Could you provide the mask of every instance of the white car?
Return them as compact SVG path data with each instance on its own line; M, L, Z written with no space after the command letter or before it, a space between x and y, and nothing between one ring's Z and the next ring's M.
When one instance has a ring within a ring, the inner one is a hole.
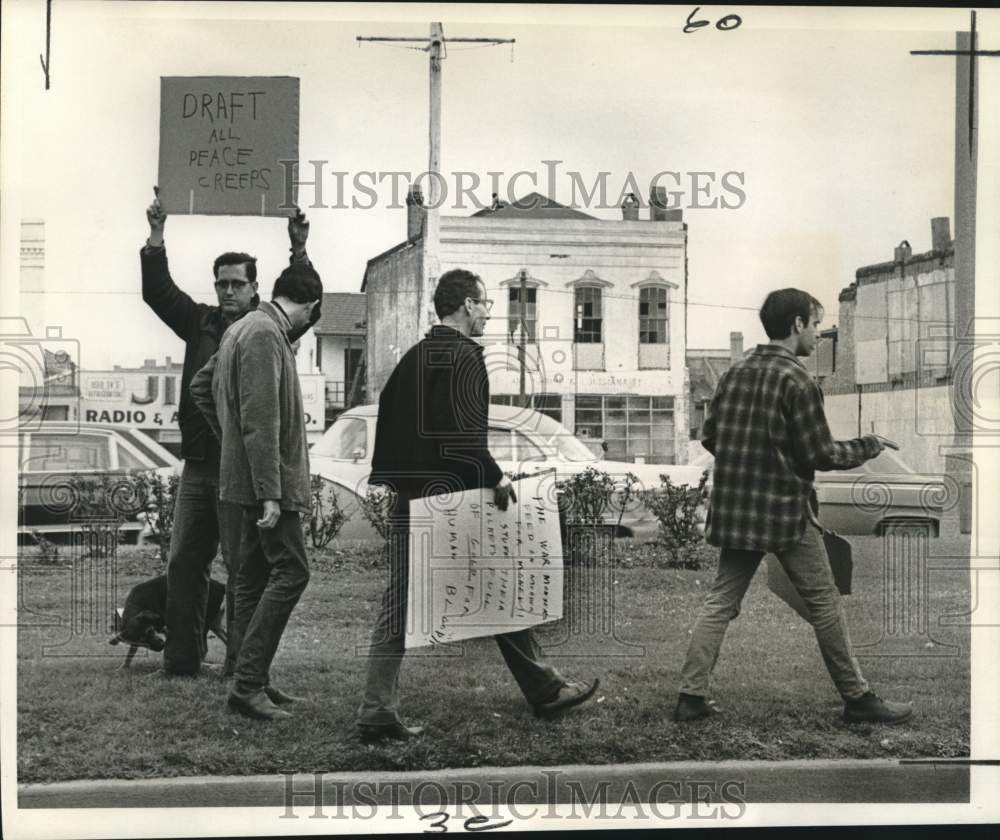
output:
M71 484L73 478L112 476L128 473L157 473L165 480L179 473L180 461L165 448L141 431L126 427L44 420L39 427L19 433L19 512L18 537L26 542L34 531L48 538L74 531L70 518L73 496ZM137 518L121 524L120 530L126 541L135 541L146 526Z
M815 487L820 507L819 518L824 527L843 535L883 536L890 527L903 525L925 528L931 536L939 537L944 503L949 497L942 475L916 473L898 453L886 448L875 458L849 470L815 472ZM715 464L711 453L704 452L694 460L700 468L711 470Z
M590 467L606 472L621 483L629 471L640 479L636 491L660 488L660 474L666 474L674 484L696 487L705 468L686 465L642 464L599 459L565 427L553 419L532 409L499 405L489 405L489 449L501 468L512 475L555 469L557 480L563 480ZM349 518L339 536L345 539L368 539L376 536L361 514L359 501L366 495L370 472L378 405L365 405L346 410L310 449L311 472L335 484L339 504ZM659 521L636 499L625 506L617 532L618 536L647 540L656 537ZM609 511L607 521L617 524L619 509Z

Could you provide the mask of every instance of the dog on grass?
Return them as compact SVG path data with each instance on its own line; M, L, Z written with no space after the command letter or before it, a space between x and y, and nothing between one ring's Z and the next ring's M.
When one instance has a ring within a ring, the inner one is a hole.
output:
M165 624L167 592L167 575L161 575L135 585L128 595L120 617L116 614L115 620L116 632L108 642L113 645L128 643L129 648L122 668L128 668L138 648L143 647L159 652L163 650L169 629ZM225 598L225 585L213 579L209 583L208 603L205 626L205 637L210 630L226 644L223 606Z

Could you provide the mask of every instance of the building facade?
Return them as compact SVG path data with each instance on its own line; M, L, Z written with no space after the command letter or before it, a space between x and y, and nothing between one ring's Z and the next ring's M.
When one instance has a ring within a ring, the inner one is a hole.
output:
M901 458L920 472L943 473L945 468L943 447L951 444L954 426L950 391L953 377L955 289L954 249L947 217L931 219L931 250L914 255L908 240L896 246L893 260L857 268L854 282L841 291L834 369L823 382L828 417L835 435L844 437L873 432L885 435L901 445Z
M312 330L315 335L316 364L325 379L325 413L327 426L346 408L366 402L365 372L366 366L366 295L359 293L324 293L321 317Z
M494 307L483 342L493 398L496 403L518 403L523 390L527 403L560 421L580 438L600 443L610 459L651 463L686 463L688 438L685 315L687 287L687 230L679 211L663 209L665 196L651 203L649 218L639 220L639 202L631 196L622 208L622 220L600 220L534 193L508 206L499 203L470 217L441 217L438 259L441 273L461 266L481 276ZM419 193L408 199L408 240L368 262L362 289L367 295L369 398L374 400L402 353L419 340L414 313L422 302L423 208Z

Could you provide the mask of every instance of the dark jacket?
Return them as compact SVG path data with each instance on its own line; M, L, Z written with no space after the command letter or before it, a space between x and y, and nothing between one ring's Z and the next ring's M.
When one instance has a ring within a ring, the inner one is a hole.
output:
M204 366L215 352L228 325L219 306L196 302L176 285L170 276L165 247L146 245L140 251L143 299L166 325L186 344L182 377L178 419L181 435L181 458L218 464L220 451L218 441L210 431L205 419L195 406L189 393L189 385L195 373ZM308 257L304 251L298 254L293 253L290 262L303 261L308 263ZM319 305L313 311L313 321L319 317ZM257 307L259 299L255 294L252 307Z
M194 375L216 351L227 326L219 307L196 302L175 284L169 273L165 247L144 246L140 251L143 299L166 325L186 344L178 413L178 419L181 435L181 457L187 459L219 463L219 444L211 433L205 420L194 404L189 394L189 384Z
M257 310L249 312L226 331L216 356L192 379L191 398L222 442L219 493L221 500L254 507L264 500L279 500L281 509L308 513L311 508L310 476L307 439L300 385L288 336L290 323L277 305L263 301Z
M488 450L489 380L480 345L448 326L435 325L424 339L408 351L399 362L381 393L371 472L369 483L390 486L407 499L449 491L496 486L502 478L502 471Z

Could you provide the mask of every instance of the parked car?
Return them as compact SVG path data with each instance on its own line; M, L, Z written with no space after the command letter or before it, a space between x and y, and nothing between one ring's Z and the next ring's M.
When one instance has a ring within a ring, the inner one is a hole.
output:
M639 490L660 488L660 475L666 473L675 484L697 486L704 469L687 465L643 464L599 459L571 432L554 419L531 409L491 404L489 411L489 449L503 470L513 475L555 469L557 480L563 480L591 466L607 473L620 483L630 471L640 479ZM339 535L346 539L367 539L376 536L360 514L360 499L365 496L370 472L378 405L356 406L342 413L310 451L311 471L336 485L336 494L341 507L350 517ZM644 540L653 539L658 531L659 522L636 497L622 513L617 535ZM605 520L617 524L620 510L612 506Z
M843 535L883 535L889 526L905 524L925 524L933 536L939 535L944 502L948 495L941 475L916 473L898 453L886 448L875 458L857 467L847 470L816 472L815 485L820 506L819 519L825 527ZM710 453L704 452L692 461L700 467L711 469L715 460Z
M145 472L157 473L166 479L179 473L180 461L161 445L139 430L116 426L46 421L37 428L19 434L19 488L20 496L18 533L19 541L30 541L32 532L37 532L49 539L68 534L73 528L70 519L73 508L72 480L74 476L98 478ZM135 542L146 525L139 512L120 527L125 540Z

